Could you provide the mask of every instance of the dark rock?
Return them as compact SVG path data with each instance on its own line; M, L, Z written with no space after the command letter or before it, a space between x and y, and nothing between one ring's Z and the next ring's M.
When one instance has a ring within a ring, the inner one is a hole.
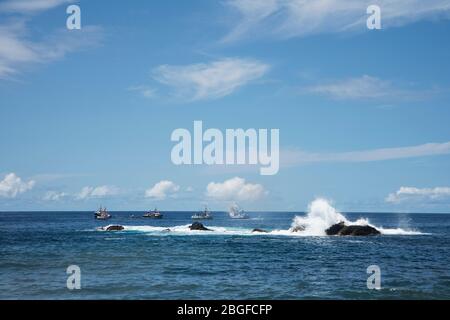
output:
M106 227L105 231L106 230L107 231L119 231L124 230L124 227L120 225L113 225Z
M338 223L333 225L327 229L325 231L327 235L337 235L345 226L344 222L340 222Z
M346 235L355 236L362 236L377 235L382 234L378 230L372 227L367 225L361 226L355 225L351 225L353 226L347 226L340 230L339 235L346 236Z
M190 230L197 230L208 231L212 231L212 230L205 227L202 223L198 222L194 222L190 227L189 225Z
M269 231L262 229L256 228L251 231L253 232L268 233L268 232Z
M342 222L341 221L340 223L333 225L325 231L327 235L351 236L362 236L377 235L382 234L378 230L368 225L353 225L347 226Z

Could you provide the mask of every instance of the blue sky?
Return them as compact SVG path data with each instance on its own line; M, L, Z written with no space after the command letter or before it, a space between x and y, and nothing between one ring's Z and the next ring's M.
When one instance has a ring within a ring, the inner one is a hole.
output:
M382 30L366 29L366 9L370 1L317 1L306 3L294 0L246 1L119 1L7 0L0 3L0 210L93 210L101 204L112 210L143 210L156 206L162 210L195 210L207 203L213 210L224 210L235 201L248 210L306 210L309 202L319 196L331 199L338 209L348 211L450 212L450 109L448 104L450 97L450 1L380 1ZM277 175L262 177L254 167L174 166L170 159L172 130L179 128L192 129L194 120L202 120L205 128L280 128L281 167ZM66 30L66 8L71 2L81 6L82 30Z

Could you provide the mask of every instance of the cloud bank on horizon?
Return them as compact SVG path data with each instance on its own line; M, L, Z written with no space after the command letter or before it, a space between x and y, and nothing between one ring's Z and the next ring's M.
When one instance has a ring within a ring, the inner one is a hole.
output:
M14 198L23 193L32 189L35 184L35 180L24 181L14 173L10 173L5 176L3 180L0 181L0 197L10 198Z

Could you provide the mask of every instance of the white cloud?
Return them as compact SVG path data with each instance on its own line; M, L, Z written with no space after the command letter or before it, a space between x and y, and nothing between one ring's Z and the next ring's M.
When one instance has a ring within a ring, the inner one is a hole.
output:
M403 147L385 148L369 150L356 151L336 153L316 153L306 152L294 149L281 151L281 162L283 165L290 166L310 163L333 162L366 162L410 158L428 156L450 154L450 142L446 142L444 143L429 143L415 146Z
M394 193L389 194L385 201L392 203L397 203L401 202L405 200L437 200L446 198L450 198L450 187L421 188L411 187L400 187L400 189Z
M172 88L177 96L190 100L195 100L214 99L226 96L232 93L237 89L256 79L260 78L269 70L269 66L256 60L233 58L227 58L208 63L203 63L181 66L161 65L153 70L153 77L157 81Z
M395 85L390 81L366 75L360 77L350 78L322 84L302 88L301 92L328 96L335 99L382 99L384 98L401 100L406 99L415 99L420 98L433 92L421 91L413 88L411 89L401 88Z
M24 181L14 173L8 173L0 183L0 196L8 198L14 198L18 195L32 189L35 185L35 181L31 180L27 182Z
M76 199L82 200L92 198L99 198L116 195L119 191L117 187L113 186L104 185L102 186L93 187L89 186L83 187L81 191L76 195Z
M261 184L256 184L246 183L245 179L238 177L234 177L234 178L227 180L222 183L218 183L212 182L207 185L206 195L211 198L216 200L235 201L253 201L258 200L262 198L268 194L268 193Z
M47 10L56 7L60 5L70 3L75 1L73 0L6 0L0 4L0 12L7 12L32 13Z
M179 191L180 187L173 182L171 181L166 180L162 180L154 185L153 187L145 191L145 197L152 198L159 200L163 200L164 199L168 196L172 196L177 192Z
M68 194L63 192L51 191L49 191L44 195L43 200L48 201L58 201L67 196L68 196Z
M223 40L224 42L233 41L247 37L258 37L269 36L279 38L287 38L322 33L335 33L358 30L362 31L366 30L366 20L368 16L366 10L368 6L374 4L372 0L316 0L312 1L298 0L270 0L266 1L252 0L230 0L225 3L239 14L238 21L233 21L233 28ZM382 28L404 25L425 19L448 17L450 9L450 2L446 0L379 0L375 3L381 8Z

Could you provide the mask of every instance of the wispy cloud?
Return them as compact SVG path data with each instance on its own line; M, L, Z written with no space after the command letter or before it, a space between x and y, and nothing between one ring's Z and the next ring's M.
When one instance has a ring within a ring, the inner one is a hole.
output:
M430 156L439 155L450 154L450 142L443 143L429 143L415 146L388 148L384 148L369 150L355 151L336 153L314 153L293 149L281 151L281 164L285 166L292 166L311 163L336 162L365 162L380 161Z
M251 59L229 58L225 58L217 61L180 66L168 65L162 65L156 68L152 72L152 76L156 81L172 90L172 94L178 97L192 101L197 100L217 99L229 95L241 87L251 82L264 76L269 69L268 65L259 61Z
M9 1L5 2L0 5L0 16L4 22L0 24L0 79L12 79L18 74L27 66L34 64L39 64L48 63L62 58L72 52L81 50L98 45L102 38L102 29L97 26L83 26L81 30L68 30L64 29L49 31L46 36L38 38L33 36L28 24L30 17L25 18L20 14L25 14L31 11L45 11L68 1L37 1ZM8 20L2 18L10 16L9 12L17 12L19 14Z
M74 0L6 0L0 4L0 12L4 12L15 13L17 12L22 13L32 13L36 12L43 11L56 7L60 5L75 2Z
M207 185L206 192L207 197L215 200L228 201L255 201L260 199L269 194L261 184L257 184L247 183L245 179L239 177L235 177L221 183L211 182Z
M58 201L68 196L68 194L64 192L52 191L51 191L46 192L46 193L42 199L45 201Z
M61 30L54 32L45 38L38 41L30 40L26 35L26 26L21 22L12 25L4 26L0 26L0 79L10 79L19 73L25 67L32 64L39 64L48 63L62 58L69 53L89 48L98 44L101 38L102 31L100 27L92 26L87 26L80 30L74 31Z
M391 81L378 78L367 75L364 75L360 77L349 78L301 88L300 93L323 95L334 99L341 100L379 99L400 100L414 100L426 97L436 92L436 90L420 90L416 88L409 88L396 84Z
M100 198L117 195L119 193L119 189L117 187L113 186L103 185L104 186L99 186L95 187L89 186L84 187L75 197L78 200L83 200L93 198Z
M0 181L0 197L10 198L14 198L18 195L30 190L34 187L36 181L32 180L28 181L24 181L14 173L10 173L5 176L3 180Z
M173 182L168 180L162 180L154 185L153 187L146 190L145 193L145 197L150 198L152 198L158 200L163 200L169 196L173 196L179 191L180 187L181 186L179 186Z
M389 194L386 198L386 202L393 203L399 203L408 200L433 201L446 199L450 199L450 187L421 188L411 187L403 187L403 186L394 193Z
M266 1L250 0L230 0L224 3L238 14L237 21L233 21L233 28L223 39L224 43L250 37L264 37L289 38L321 33L336 33L359 30L366 31L366 8L374 3L370 0L317 0L313 1L295 0L270 0ZM379 0L375 3L380 6L382 17L382 28L404 25L425 19L434 18L449 18L450 2L446 0L430 0L426 1L416 0Z

